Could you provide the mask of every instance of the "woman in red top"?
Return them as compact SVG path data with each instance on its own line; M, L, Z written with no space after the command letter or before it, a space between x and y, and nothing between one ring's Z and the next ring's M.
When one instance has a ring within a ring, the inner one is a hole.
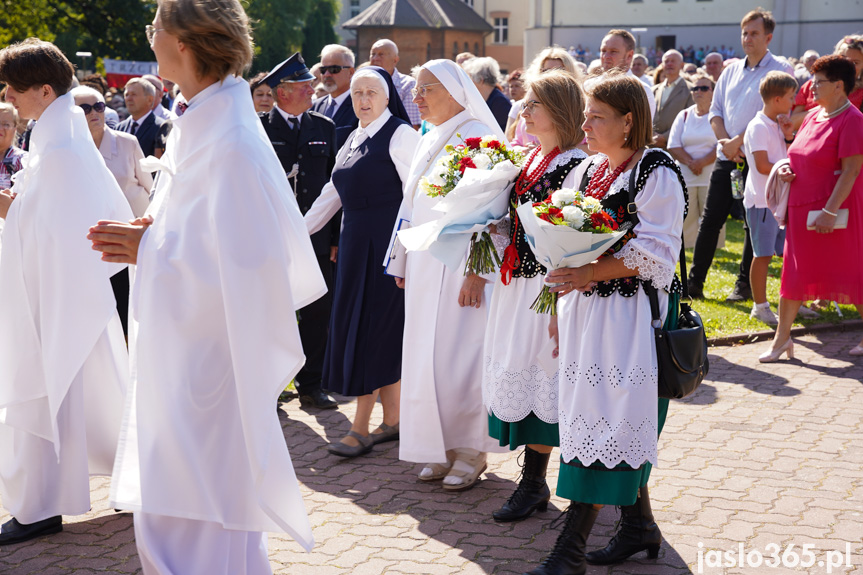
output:
M858 178L863 164L863 113L852 105L848 97L855 84L855 68L848 59L837 54L818 59L812 67L814 94L819 106L808 114L788 151L790 167L780 168L779 176L783 181L791 182L786 220L786 239L780 291L779 323L770 349L760 356L761 363L775 362L784 352L793 359L793 343L790 336L790 329L802 302L820 298L856 305L858 312L863 312L863 178ZM846 229L835 229L840 209L849 211ZM812 211L820 211L813 230L807 230L807 216ZM863 355L863 342L849 352L856 356Z
M863 112L863 36L857 35L850 35L843 38L835 47L834 54L844 57L854 63L856 73L854 87L847 96L852 105ZM799 130L808 112L819 105L813 93L812 78L800 88L795 100L795 104L792 113L792 120L795 130Z

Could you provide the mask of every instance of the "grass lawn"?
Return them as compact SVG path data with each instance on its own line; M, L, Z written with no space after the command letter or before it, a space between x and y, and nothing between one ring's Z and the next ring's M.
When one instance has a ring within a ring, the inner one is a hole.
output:
M724 249L718 249L704 287L705 300L695 300L693 307L701 316L704 322L708 338L726 336L740 333L764 331L771 328L765 324L749 317L753 302L726 303L725 298L731 293L738 273L744 238L742 222L729 218L726 228L726 244ZM767 286L768 300L775 313L778 305L782 259L774 257L770 267ZM860 317L853 306L840 306L842 317L838 315L834 309L822 313L822 319L806 320L797 320L794 325L799 326L818 323L837 322L843 319L855 319ZM691 247L687 252L687 264L691 263L692 251Z

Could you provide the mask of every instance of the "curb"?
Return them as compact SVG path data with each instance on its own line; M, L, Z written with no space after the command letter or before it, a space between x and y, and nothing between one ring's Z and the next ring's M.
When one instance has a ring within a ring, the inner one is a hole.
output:
M708 338L708 346L715 347L741 345L771 340L774 336L775 330L766 330L764 331L738 334L713 338ZM831 331L836 331L841 332L859 330L863 329L863 319L847 320L834 323L823 323L793 328L791 329L791 337L799 336L811 333L817 333Z

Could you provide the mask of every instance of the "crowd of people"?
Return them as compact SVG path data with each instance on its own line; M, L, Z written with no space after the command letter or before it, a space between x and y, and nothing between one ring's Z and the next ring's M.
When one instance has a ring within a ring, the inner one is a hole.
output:
M356 414L329 452L344 459L367 456L382 442L399 441L399 459L420 464L418 479L456 493L478 485L490 452L524 451L518 487L490 518L506 524L546 510L552 493L545 476L555 448L559 450L558 496L571 500L556 544L530 575L583 574L589 564L617 564L642 551L655 559L662 541L647 488L670 402L658 397L653 317L674 330L683 283L699 299L728 216L739 206L745 218L745 246L732 301L753 300L752 315L778 328L762 363L793 355L790 326L809 300L863 305L863 112L863 37L843 37L832 56L801 59L806 78L768 49L776 24L770 12L754 9L741 19L741 59L729 48L637 53L633 35L615 28L604 37L595 63L586 49L546 47L526 69L502 74L494 59L465 54L400 73L398 45L384 38L375 43L363 63L345 46L326 45L313 67L298 53L246 82L253 54L250 23L238 0L161 0L147 33L160 75L132 79L115 95L98 75L75 81L71 64L55 45L32 38L0 50L4 103L0 104L0 218L5 222L0 273L0 491L4 507L14 516L0 530L0 545L10 545L62 531L62 517L89 510L89 475L112 475L111 505L134 513L135 539L145 574L270 574L265 531L287 532L308 550L314 540L277 413L279 395L292 380L304 409L339 409L338 397L356 398ZM443 217L420 182L431 177L448 151L472 138L505 143L524 153L524 163L508 189L511 209L488 229L505 263L490 274L463 273L469 249L456 270L428 251L404 251L396 233ZM547 270L534 255L516 209L563 189L578 189L627 233L597 260L579 267ZM618 505L622 519L606 547L587 552L587 539L602 505ZM778 319L766 298L766 270L773 256L784 257ZM536 314L530 305L544 285L558 295L555 314ZM677 277L678 258L687 244L695 250L689 277ZM379 401L383 419L373 430L370 422Z

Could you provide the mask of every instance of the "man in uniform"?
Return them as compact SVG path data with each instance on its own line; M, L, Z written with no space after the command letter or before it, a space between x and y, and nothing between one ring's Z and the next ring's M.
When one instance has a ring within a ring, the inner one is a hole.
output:
M269 113L260 114L264 128L288 177L302 213L307 213L329 179L334 166L337 147L335 126L332 120L317 112L311 111L314 78L297 52L287 60L275 67L262 81L273 89L276 104ZM323 229L311 236L313 247L329 290L327 294L299 311L299 329L306 361L295 379L302 406L330 409L337 407L337 402L321 390L323 364L332 302L333 272L332 264L336 258L341 217L338 213Z

